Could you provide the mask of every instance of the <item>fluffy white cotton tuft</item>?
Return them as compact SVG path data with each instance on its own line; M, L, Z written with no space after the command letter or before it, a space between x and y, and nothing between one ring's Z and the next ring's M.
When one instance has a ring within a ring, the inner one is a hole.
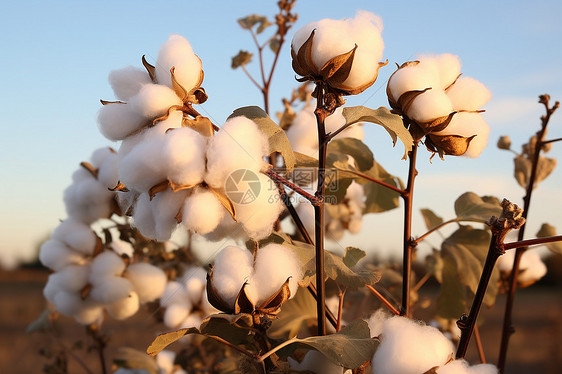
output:
M191 311L191 308L184 304L172 304L166 308L165 313L164 311L163 321L165 325L171 328L178 328L183 321L187 318Z
M243 116L239 116L227 120L218 133L209 140L206 156L207 156L207 173L205 177L205 181L214 188L224 188L227 177L233 172L239 169L249 169L257 174L265 164L264 157L268 152L268 142L266 136L259 129L253 121Z
M85 257L80 253L72 250L59 241L51 239L42 244L39 254L39 259L43 265L55 271L59 271L66 266L72 264L84 264L86 261Z
M470 366L466 360L462 359L458 359L451 362L437 369L436 372L438 374L498 374L498 369L494 365L490 364L481 364Z
M370 335L374 338L380 336L383 330L384 324L391 316L387 311L381 308L376 311L371 315L367 321L369 326L370 331Z
M188 190L182 190L175 192L169 189L157 194L153 199L152 204L152 208L155 224L155 239L162 242L170 239L171 235L178 225L177 217L189 192Z
M229 214L224 206L222 205L213 192L208 189L198 188L192 195L186 198L182 209L182 223L186 229L202 235L208 234L218 226L225 214Z
M206 165L205 164L205 150L207 139L197 132L188 127L183 127L167 133L162 151L162 159L168 170L167 174L168 180L180 185L192 186L201 183L204 177Z
M146 139L134 147L128 154L124 156L119 165L118 172L120 181L128 188L143 192L147 192L155 185L166 180L166 170L167 166L162 157L162 149L166 139L162 136L157 136L149 139Z
M78 312L74 316L75 320L79 323L83 325L89 325L95 323L99 325L103 321L104 313L103 315L104 310L103 306L95 302L91 301L86 301L82 306Z
M474 158L478 157L486 146L487 145L490 131L490 127L484 120L481 114L470 112L461 112L454 115L449 125L443 130L432 134L438 135L459 135L465 137L469 137L476 135L471 141L467 150L463 156Z
M79 293L87 284L90 267L89 263L83 265L69 265L50 275L49 280L57 289L69 292Z
M134 109L140 113L148 120L153 120L166 114L169 108L175 105L182 105L181 101L172 89L166 86L154 84L149 84L143 86L137 95L131 99L130 104Z
M452 103L454 110L460 110L475 111L479 110L491 99L492 95L489 89L485 87L482 83L471 77L460 77L453 85L448 88L446 92Z
M153 83L149 75L146 70L140 69L132 66L128 66L123 68L111 71L108 77L109 82L113 90L115 95L119 100L126 101L138 93L143 85Z
M141 194L136 198L134 203L133 218L133 225L140 231L142 235L151 238L155 238L156 236L155 222L154 217L152 211L150 198L149 194L145 192Z
M131 292L133 292L133 287L129 280L121 277L113 276L109 276L98 280L94 283L91 291L89 295L90 298L95 301L104 304L111 304L128 297Z
M202 298L206 287L206 280L207 272L202 267L192 266L185 271L181 278L181 281L184 285L185 289L190 301L195 305L198 305L202 302Z
M112 317L116 319L121 320L128 318L133 315L138 311L139 307L139 298L136 292L131 291L128 296L111 304L106 306L107 311Z
M138 295L138 299L141 304L155 300L162 295L166 286L167 280L166 274L159 268L148 263L137 263L129 266L126 270L124 277L126 278L132 283L133 287Z
M417 96L413 101L406 113L408 117L419 123L426 123L442 117L447 116L453 111L453 107L449 98L445 91L439 88L433 88Z
M526 250L521 257L519 267L518 282L525 284L534 283L543 277L547 272L546 266L542 261L537 251L531 250ZM507 251L504 255L500 256L497 262L497 266L502 273L510 274L512 270L515 255L515 251Z
M114 252L110 251L104 251L95 257L92 262L91 267L90 274L89 278L91 283L95 284L99 282L104 280L104 278L115 276L120 276L124 271L126 266L121 257Z
M91 255L96 247L97 237L93 231L91 230L89 226L71 218L68 218L59 225L52 233L52 238L62 242L72 249L84 255Z
M111 191L105 186L101 184L93 177L76 181L66 188L63 193L63 198L68 216L77 219L85 224L89 225L98 220L98 219L107 218L112 214L112 208L111 203L115 193Z
M142 114L129 104L127 103L108 103L100 108L97 119L100 131L106 138L113 141L122 140L145 124L145 119Z
M160 304L164 307L168 307L172 305L184 305L187 309L191 310L192 306L188 296L184 287L180 282L174 281L168 282L160 299Z
M445 89L451 85L459 75L461 70L461 62L459 57L449 53L438 55L423 55L419 56L420 65L425 68L432 69L438 74L441 89Z
M213 270L213 285L223 300L233 307L240 290L245 282L248 281L253 271L253 256L248 250L233 246L229 246L220 251L215 260L215 264Z
M113 149L109 148L102 148L95 151L91 157L92 163L98 170L98 176L97 178L100 184L106 188L112 188L116 186L119 178L117 172L118 168L119 156Z
M156 62L156 78L158 82L172 88L172 83L170 70L173 66L175 69L174 74L177 81L187 92L196 86L202 73L202 64L200 59L195 55L189 42L183 37L176 34L171 34L168 41L161 45Z
M401 95L409 91L422 90L429 88L436 88L440 87L439 76L435 70L425 65L419 64L414 64L398 69L390 78L388 84L388 88L392 99L397 102Z
M405 317L395 316L383 323L381 342L372 360L373 372L391 374L417 374L425 372L433 367L444 365L454 355L454 348L451 342L436 328L419 324Z

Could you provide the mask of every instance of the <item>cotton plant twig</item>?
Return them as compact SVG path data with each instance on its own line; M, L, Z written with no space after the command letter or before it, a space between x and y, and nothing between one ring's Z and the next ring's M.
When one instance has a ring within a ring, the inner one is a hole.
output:
M400 315L400 311L393 306L384 296L373 287L370 285L365 286L391 311L394 315Z

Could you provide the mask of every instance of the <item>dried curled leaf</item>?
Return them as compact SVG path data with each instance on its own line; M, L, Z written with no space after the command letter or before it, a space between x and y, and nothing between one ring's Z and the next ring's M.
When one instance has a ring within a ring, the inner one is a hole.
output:
M241 49L237 55L232 57L231 67L232 69L236 69L241 66L245 65L251 62L253 55L253 54L249 52Z
M238 23L243 29L250 30L256 25L258 25L256 32L258 34L262 33L266 28L272 25L267 18L267 17L254 14L245 17L237 20Z

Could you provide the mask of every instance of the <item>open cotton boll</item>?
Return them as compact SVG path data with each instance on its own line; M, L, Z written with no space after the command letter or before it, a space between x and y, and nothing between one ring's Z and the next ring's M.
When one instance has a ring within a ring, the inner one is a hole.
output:
M199 328L202 322L201 316L197 313L191 313L181 322L180 327L181 328L191 328L196 327L194 328Z
M474 158L478 157L486 146L487 145L490 131L490 127L484 120L481 114L469 112L461 112L455 114L447 127L441 131L432 133L436 135L459 135L465 137L469 137L476 135L471 141L467 150L463 156Z
M188 190L182 190L175 192L170 189L168 189L155 195L151 203L155 226L155 239L162 242L170 239L171 235L178 225L177 217L189 192Z
M186 91L190 91L199 81L202 70L202 65L201 61L194 53L190 44L182 35L172 34L166 42L160 47L155 67L156 67L155 75L158 82L172 88L172 83L170 69L174 67L174 75L177 81Z
M184 285L187 294L191 302L196 305L201 303L203 294L206 288L206 279L207 273L205 269L196 266L192 266L185 271L181 278L181 281Z
M192 305L184 287L180 282L174 281L169 281L166 285L163 293L160 298L160 305L167 308L173 305L182 305L191 311Z
M147 120L140 111L131 104L127 103L108 103L100 108L97 119L100 132L108 139L114 141L123 140L132 133L147 124Z
M51 303L54 303L54 298L57 293L61 291L61 287L60 283L56 277L54 276L58 273L52 273L48 278L42 292L45 299Z
M59 225L52 233L52 238L61 241L69 247L83 254L88 255L92 254L96 246L98 238L88 225L86 225L77 220L70 218L68 218Z
M144 140L131 150L121 161L118 169L119 179L127 188L145 192L149 191L152 187L161 182L166 180L167 166L162 157L162 148L165 141L164 137L160 136Z
M309 350L306 354L303 359L300 363L290 357L288 358L288 362L291 369L302 371L308 371L319 374L344 374L344 368L333 363L329 360L320 352L313 350ZM345 371L346 374L351 371L347 370L349 371Z
M210 139L207 149L207 173L205 177L205 181L214 188L223 188L227 177L233 172L239 169L248 169L256 173L260 171L265 164L263 157L267 155L268 151L268 142L266 136L259 129L253 121L243 116L239 116L227 120L218 133Z
M118 169L119 155L115 152L110 152L103 160L99 165L98 170L98 180L100 184L107 188L112 188L116 186L118 182Z
M139 297L136 292L131 291L128 296L122 299L112 303L106 306L107 311L112 317L116 319L121 320L128 318L133 315L138 311L139 307Z
M193 186L202 182L205 172L206 167L205 150L207 139L199 133L188 127L183 127L167 133L162 151L162 158L168 169L167 176L169 180L179 185Z
M214 230L219 224L223 218L224 214L228 214L225 208L216 197L214 193L207 189L203 188L198 188L192 195L186 198L182 210L182 223L186 229L202 235L207 234Z
M86 262L85 257L80 253L69 248L60 241L51 239L42 244L39 254L39 261L45 266L55 271L59 271L66 266L72 264L82 264Z
M250 237L256 240L262 239L270 235L273 230L273 225L285 207L279 194L277 187L272 182L269 177L260 173L257 175L260 185L260 190L254 200L246 204L235 204L236 215L236 219L243 225L244 229Z
M83 289L87 285L89 278L90 264L78 265L71 265L73 264L66 266L59 271L50 275L49 280L59 289L64 291L77 293Z
M147 71L133 66L128 66L120 69L113 70L109 73L108 80L113 90L115 95L119 100L126 101L138 93L143 85L153 83Z
M275 244L270 244L258 249L257 255L254 267L254 272L250 278L249 285L256 288L257 294L257 300L255 300L256 305L261 304L281 288L281 287L289 277L289 286L291 294L291 298L295 296L299 286L298 283L301 279L303 274L301 263L295 253L290 249L281 245Z
M442 117L447 116L453 111L453 107L449 98L445 91L439 88L433 88L417 96L412 102L406 113L408 117L419 123L426 123Z
M460 74L461 66L461 62L459 57L449 53L438 55L423 55L419 56L420 65L436 71L439 77L440 86L443 90L451 85Z
M138 300L142 304L153 301L160 297L163 293L167 283L167 278L165 273L159 268L148 263L138 263L128 266L123 276L131 282L138 296Z
M373 338L379 337L383 330L384 324L391 316L387 311L381 308L376 311L371 315L367 321L370 331L370 336Z
M84 302L78 293L74 292L60 291L55 295L53 303L59 312L66 316L72 316L79 312Z
M83 180L72 184L65 189L63 193L63 198L65 205L65 209L69 217L75 218L85 224L89 225L98 220L104 218L109 218L112 213L112 209L111 202L115 193L108 190L108 188L99 183L96 179L92 178L88 180Z
M381 342L373 358L372 363L374 373L399 374L417 374L425 372L433 367L444 365L455 354L453 345L440 331L433 327L420 324L405 317L395 316L383 323Z
M86 300L82 305L78 312L73 315L73 316L77 322L83 325L87 325L94 324L100 325L103 320L104 314L103 315L104 310L103 306L95 302L88 300Z
M518 281L521 283L532 283L542 278L546 274L547 270L546 266L542 261L537 251L531 250L527 250L521 257L519 267ZM503 273L510 274L514 263L515 251L506 251L505 255L500 256L497 262L498 269Z
M314 107L308 105L298 112L293 120L291 125L287 131L286 134L291 144L292 149L296 152L302 153L311 156L316 156L313 151L318 149L318 143L316 123L316 119L314 113ZM335 123L335 121L331 121L330 123Z
M480 109L491 99L492 95L490 91L480 82L473 78L469 77L460 77L453 85L448 88L446 92L452 103L454 110L459 110L476 111Z
M160 374L170 374L174 373L174 363L176 355L175 351L166 350L162 351L156 355L156 362L160 370Z
M156 84L147 84L142 87L138 94L131 99L129 103L134 109L143 115L146 119L153 120L166 114L171 106L182 105L182 102L173 90L167 86Z
M243 285L249 278L253 271L253 256L248 250L233 246L229 246L220 251L215 259L215 263L213 269L213 280L212 284L219 294L221 298L232 307Z
M466 360L462 359L457 359L437 369L436 372L438 374L498 374L498 368L491 364L481 364L470 366Z
M156 225L152 210L150 198L149 194L145 192L139 195L136 200L134 204L133 217L133 225L140 231L143 236L150 238L156 238Z
M299 203L295 208L297 213L304 225L306 230L314 242L315 224L315 214L313 205L308 201L303 199Z
M435 70L427 66L418 64L414 65L406 66L397 70L390 78L388 84L388 88L392 99L397 102L401 95L409 91L419 90L423 90L427 88L440 87L439 76Z
M105 278L115 276L120 276L124 271L126 266L122 258L114 252L110 251L104 251L95 257L92 262L90 270L90 282L95 284L101 281Z
M104 304L112 304L127 297L133 291L133 287L130 281L122 277L110 276L98 280L94 283L90 293L89 296L94 301Z

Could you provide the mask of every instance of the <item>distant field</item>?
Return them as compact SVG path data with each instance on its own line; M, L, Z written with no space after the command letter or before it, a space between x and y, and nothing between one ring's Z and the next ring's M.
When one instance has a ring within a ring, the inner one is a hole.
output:
M46 347L56 349L57 340L42 333L25 334L25 330L28 324L37 318L45 308L45 301L42 295L42 289L48 275L46 271L23 270L15 272L0 272L0 374L20 374L42 373L43 364L49 362L39 354L39 350ZM559 289L536 287L522 291L517 295L514 316L517 332L511 337L506 374L539 373L557 374L562 372L562 294ZM165 328L159 324L145 311L124 322L116 322L108 318L104 326L104 331L110 332L112 337L111 347L127 346L142 350L146 349L154 337L154 331ZM504 298L500 297L495 308L482 311L481 317L485 324L480 331L488 360L494 363L497 358ZM84 330L70 318L62 318L58 324L63 344L69 347L79 340L85 340ZM87 354L84 347L74 352L91 367L92 372L99 373L98 359L92 354ZM68 373L85 373L71 358ZM472 346L469 357L470 362L477 362L475 351Z

